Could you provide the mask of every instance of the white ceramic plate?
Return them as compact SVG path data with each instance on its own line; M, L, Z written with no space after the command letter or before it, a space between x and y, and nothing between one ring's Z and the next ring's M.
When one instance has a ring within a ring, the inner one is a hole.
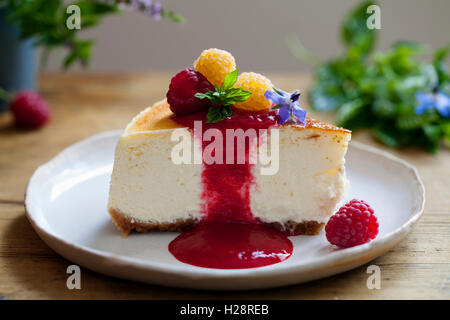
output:
M424 205L424 187L414 167L389 154L353 141L348 150L346 167L350 183L350 189L346 201L352 198L364 199L373 207L380 223L380 231L378 237L370 243L347 249L337 249L327 242L324 232L316 236L296 236L290 238L294 245L293 255L284 262L269 266L251 269L225 270L195 267L178 261L167 250L169 242L176 237L178 233L160 233L132 234L127 238L123 238L111 221L106 209L110 175L112 170L114 149L120 135L118 130L97 135L69 147L49 162L38 168L29 181L25 201L28 219L41 238L55 251L75 263L98 272L122 278L169 286L206 289L237 290L276 287L304 282L328 276L352 269L369 261L386 252L404 238L422 214Z

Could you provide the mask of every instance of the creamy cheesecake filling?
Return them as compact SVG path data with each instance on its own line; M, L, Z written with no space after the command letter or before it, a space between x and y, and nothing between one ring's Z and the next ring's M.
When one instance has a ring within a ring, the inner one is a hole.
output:
M254 190L251 194L251 205L254 216L266 222L307 221L327 222L330 215L335 212L346 191L348 183L345 173L345 155L350 135L343 135L339 132L318 130L313 134L308 130L301 130L291 127L284 127L280 132L279 160L280 164L278 173L273 176L259 174L259 164L254 169L255 181Z
M202 166L194 164L188 165L183 164L175 165L171 160L171 152L173 145L171 139L172 129L161 130L126 134L120 139L116 148L115 161L111 182L109 208L121 213L127 215L140 222L157 223L172 223L179 219L201 219L201 201L199 196L201 188L201 178Z

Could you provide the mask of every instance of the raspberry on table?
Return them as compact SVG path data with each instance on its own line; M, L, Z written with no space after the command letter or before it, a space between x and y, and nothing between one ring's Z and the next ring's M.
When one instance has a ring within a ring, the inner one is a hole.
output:
M16 95L10 104L10 109L13 114L15 121L16 125L23 128L37 128L42 126L48 122L51 117L51 113L49 108L47 104L43 98L37 93L33 91L29 90L23 90Z
M376 237L378 233L378 222L373 209L365 201L361 200L353 199L338 210L338 212L331 217L325 228L327 238L330 243L343 248L351 247L368 242Z
M214 85L221 87L222 84L226 75L236 69L236 63L234 57L227 51L214 48L204 50L194 63L193 65L196 71L200 72L203 75Z
M195 97L195 93L204 93L211 90L214 90L214 86L200 73L190 68L186 68L175 75L172 79L168 91L166 95L171 111L178 115L183 115L199 111L210 106L209 99L200 99Z
M251 92L251 96L246 101L235 104L235 107L244 110L253 111L268 110L271 105L271 101L268 100L264 95L267 90L273 90L273 86L270 80L266 77L260 74L252 72L244 72L239 76L237 81L234 86L238 87Z

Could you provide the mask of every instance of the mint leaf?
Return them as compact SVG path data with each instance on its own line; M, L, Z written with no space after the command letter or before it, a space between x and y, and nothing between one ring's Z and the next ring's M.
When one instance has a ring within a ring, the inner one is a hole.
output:
M445 58L450 56L450 45L437 50L432 57L430 62L425 62L421 56L428 53L424 45L408 41L398 41L385 50L374 52L378 31L368 29L366 24L368 16L367 7L376 1L365 0L357 5L344 20L341 29L341 39L345 47L344 53L318 64L315 69L315 82L309 92L309 98L312 109L319 111L336 111L337 124L353 130L361 128L368 128L377 139L388 146L398 148L410 146L419 146L431 152L436 152L444 139L450 147L450 118L445 118L435 110L430 110L422 114L417 114L416 109L420 103L416 98L417 93L433 93L440 92L450 94L450 70Z
M210 107L207 114L207 123L215 123L223 120L228 117L232 115L232 112L231 105L227 105L229 106L218 106Z
M131 0L98 1L88 0L74 0L70 1L54 0L0 0L0 9L3 15L20 31L20 39L32 39L35 46L43 47L44 54L41 63L43 68L47 53L57 49L67 52L64 61L64 67L68 68L76 62L81 62L84 66L88 65L92 44L85 44L82 36L79 36L86 30L95 26L107 16L121 12L119 5L125 5L131 7ZM69 30L66 26L66 20L69 16L66 10L69 4L79 6L82 15L81 20L81 29L77 29ZM161 16L176 22L183 22L184 19L170 10L161 9ZM136 10L147 13L148 8L142 4Z
M235 100L235 104L237 102L241 102L245 101L251 96L251 92L245 90L241 88L231 88L227 93L227 97Z
M211 91L209 91L205 93L196 93L194 96L200 99L203 99L208 98L208 99L212 98L212 94L211 93L210 95Z
M207 123L216 123L232 115L232 110L231 106L239 102L245 102L250 96L252 93L241 88L235 88L233 87L237 80L238 76L238 68L226 75L222 85L220 88L215 84L215 91L209 91L205 93L196 93L194 97L201 99L209 99L211 103L215 105L214 107L210 107L208 111L207 118Z
M436 70L438 76L439 82L439 83L443 83L447 81L450 81L450 75L447 69L447 67L445 63L445 59L450 53L450 45L449 45L445 47L437 50L434 55L433 60L433 64Z
M232 88L233 86L236 82L238 78L238 74L239 70L237 67L235 70L231 72L226 75L222 84L221 89L222 91L226 91ZM218 91L217 88L216 91Z
M357 123L359 119L361 114L364 110L365 105L363 101L358 99L351 101L347 102L340 107L337 113L336 119L336 123L340 126L350 128L354 128Z
M369 16L366 11L369 6L375 3L372 1L365 1L352 11L346 19L343 24L341 32L341 36L348 48L358 54L364 55L370 52L374 46L376 39L376 35L375 30L367 29L366 21Z

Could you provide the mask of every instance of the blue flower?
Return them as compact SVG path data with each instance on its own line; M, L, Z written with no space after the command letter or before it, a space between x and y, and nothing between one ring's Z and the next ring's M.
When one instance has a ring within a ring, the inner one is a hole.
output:
M437 110L437 112L445 118L450 118L450 96L442 91L438 91L435 93L430 93L416 92L416 99L419 103L415 109L415 114L423 114L426 110L433 109Z
M289 119L296 120L302 124L306 123L305 122L306 112L304 109L300 108L299 101L300 92L297 90L292 93L289 93L277 88L274 88L274 91L267 90L264 95L267 99L271 101L276 105L273 109L279 109L278 113L279 117L279 123L283 124L289 120Z
M149 8L145 11L149 14L156 20L160 20L161 18L162 10L162 6L160 2L156 1L151 5L147 7Z
M150 15L156 20L160 20L162 15L162 6L160 2L159 1L145 0L133 0L130 2L130 6L135 9L140 10Z

